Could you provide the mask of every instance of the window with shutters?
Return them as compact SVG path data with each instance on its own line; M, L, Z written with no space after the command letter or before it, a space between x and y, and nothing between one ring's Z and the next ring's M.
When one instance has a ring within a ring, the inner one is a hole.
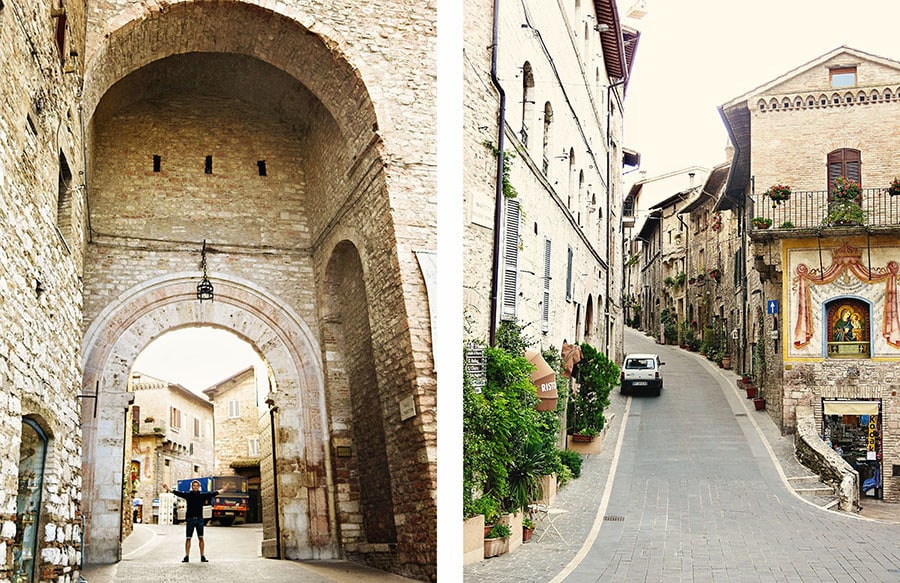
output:
M859 150L845 148L833 151L828 154L827 159L828 186L830 191L831 186L836 179L842 177L848 180L853 180L861 185L861 156ZM831 196L829 193L829 201Z
M506 199L506 214L504 226L504 268L502 294L502 302L501 319L508 320L515 319L517 312L518 250L520 218L520 209L519 202L514 199Z
M181 429L182 425L182 412L178 409L174 407L170 407L170 429L177 431Z
M572 279L573 257L573 251L571 247L568 247L567 254L566 298L566 301L572 301Z
M544 252L543 296L542 315L542 332L549 332L550 305L550 292L551 270L551 253L552 245L550 239L545 239Z
M241 416L240 409L240 401L236 400L228 400L229 414L229 418L238 418Z
M199 439L202 437L201 428L201 420L195 417L193 420L193 434L194 438Z
M252 457L259 456L259 438L249 438L248 441L248 455Z

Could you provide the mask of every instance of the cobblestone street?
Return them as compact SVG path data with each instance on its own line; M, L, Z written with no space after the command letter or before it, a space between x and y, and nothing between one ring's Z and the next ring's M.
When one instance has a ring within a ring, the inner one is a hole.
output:
M554 522L560 533L536 531L533 540L512 553L470 565L464 568L465 581L492 583L564 581L797 581L900 581L900 508L864 498L862 513L850 514L822 509L828 498L802 497L793 490L789 478L811 474L793 458L793 436L783 436L765 411L756 411L736 386L734 372L716 368L702 356L673 347L661 346L633 330L626 329L626 350L632 352L658 352L665 363L665 386L661 397L624 397L615 390L607 417L612 417L601 453L586 457L581 477L561 490L553 506L561 511Z
M266 559L259 555L259 544L262 538L262 526L257 524L228 527L207 526L205 537L209 563L201 563L196 536L192 542L191 563L181 563L184 552L184 525L137 524L132 534L124 541L122 561L113 565L93 566L85 570L83 577L89 583L159 583L177 581L190 581L194 583L222 583L236 581L287 583L348 583L362 581L398 583L412 580L345 561L297 561Z

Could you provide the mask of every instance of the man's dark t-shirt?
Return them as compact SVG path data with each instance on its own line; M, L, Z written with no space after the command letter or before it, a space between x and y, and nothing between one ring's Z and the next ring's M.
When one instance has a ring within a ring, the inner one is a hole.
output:
M219 494L219 491L208 492L196 491L181 492L173 490L171 493L186 500L186 518L203 518L202 513L203 506L206 502Z

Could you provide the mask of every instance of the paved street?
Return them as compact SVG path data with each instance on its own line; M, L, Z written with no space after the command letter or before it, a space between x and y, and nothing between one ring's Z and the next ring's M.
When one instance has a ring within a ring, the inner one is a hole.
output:
M550 531L538 542L537 537L514 552L465 567L465 581L492 583L564 581L571 583L602 581L773 582L853 582L900 581L900 509L864 499L861 515L841 513L820 508L828 500L803 499L792 490L788 478L810 474L792 456L792 437L783 437L765 412L757 412L736 385L733 371L718 369L703 357L674 347L660 346L641 334L626 328L626 351L661 353L666 384L661 397L623 398L617 391L611 397L610 414L614 415L601 453L586 457L582 475L558 494L554 507L562 511L554 521L562 536Z
M226 583L240 581L290 583L357 583L361 580L386 583L400 583L412 580L343 561L296 561L265 559L259 555L262 527L258 524L229 527L207 526L205 534L209 563L201 563L196 538L192 542L191 562L185 564L180 561L184 555L184 525L149 525L138 524L123 545L123 560L115 565L90 567L83 576L88 583L165 583L179 581L194 583Z

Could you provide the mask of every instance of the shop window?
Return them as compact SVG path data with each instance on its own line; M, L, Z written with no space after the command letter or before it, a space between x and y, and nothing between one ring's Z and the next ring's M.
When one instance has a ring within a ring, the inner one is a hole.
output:
M823 400L823 439L849 464L859 472L861 496L866 497L882 498L882 446L881 433L882 427L881 400Z
M841 298L826 304L826 316L828 324L827 358L870 358L870 332L871 318L868 304L860 300Z
M13 564L12 581L34 581L35 561L38 551L43 479L48 439L42 429L33 420L26 418L22 420L22 430L18 471L18 493L16 499L16 528L13 549Z

